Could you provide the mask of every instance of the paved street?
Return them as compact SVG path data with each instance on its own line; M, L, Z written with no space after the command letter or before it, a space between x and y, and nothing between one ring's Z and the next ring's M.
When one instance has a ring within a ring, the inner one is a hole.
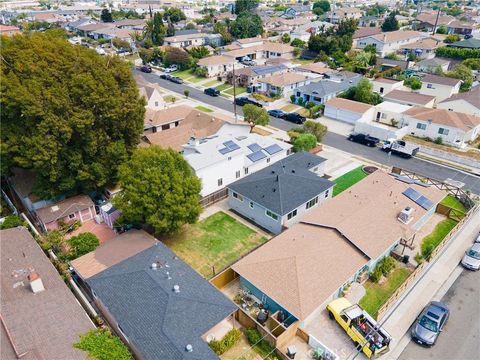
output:
M463 360L478 359L480 352L480 301L479 273L472 272L464 270L460 276L442 299L449 307L451 311L451 316L444 330L440 336L436 345L430 349L422 347L412 342L406 347L399 358L401 360L421 360L425 359L446 360Z
M395 156L390 156L377 148L371 148L358 144L347 141L345 137L341 135L330 132L325 137L323 141L325 144L355 155L361 156L372 161L391 166L397 166L410 171L442 181L450 179L465 183L464 189L468 189L477 194L480 194L480 177L462 172L451 168L446 167L417 158L409 159L405 159ZM221 96L217 97L213 97L206 95L200 90L194 88L184 84L176 84L166 80L160 79L158 75L153 73L147 75L134 69L133 73L142 75L150 82L157 83L164 88L178 93L183 95L183 91L188 88L191 98L222 109L233 112L234 105L232 101ZM275 127L284 130L288 130L296 125L284 120L270 117L270 124ZM242 114L241 106L237 106L237 113Z

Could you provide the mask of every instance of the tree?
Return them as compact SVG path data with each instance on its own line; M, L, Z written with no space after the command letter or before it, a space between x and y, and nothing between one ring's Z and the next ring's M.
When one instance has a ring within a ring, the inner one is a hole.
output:
M388 32L395 31L399 29L399 25L398 22L395 17L396 16L396 12L394 11L392 11L385 19L381 27L382 31L384 32Z
M436 31L437 34L447 34L448 31L446 26L444 25L442 25L438 27Z
M313 13L319 16L325 13L326 12L330 11L331 7L330 6L330 2L327 0L319 0L321 1L316 1L313 5L312 9Z
M99 189L107 184L116 182L118 165L127 159L139 142L143 129L145 100L139 96L138 89L128 64L117 57L102 57L92 50L70 44L62 37L48 32L1 38L2 60L0 67L2 75L0 106L2 110L0 128L2 174L6 174L11 167L17 166L34 171L37 175L34 191L39 197L46 198L67 192L88 191Z
M188 90L184 90L184 95L187 99L189 97L190 91Z
M129 360L133 359L126 345L117 337L111 334L111 332L107 329L94 329L96 330L91 330L87 333L80 336L80 341L73 344L73 347L87 352L89 358L99 360L108 360L112 359L121 360Z
M260 125L266 126L269 122L269 116L267 111L263 108L261 108L251 104L247 104L243 107L244 119L245 121L253 125L251 126Z
M341 21L336 29L332 28L328 30L330 35L339 36L348 35L353 36L358 27L358 21L352 18L348 18Z
M113 19L112 14L108 9L104 8L101 12L100 18L102 22L109 23L113 22Z
M461 39L460 35L456 34L450 34L445 37L444 42L448 44L456 42L460 40Z
M204 46L194 46L188 51L191 56L196 59L200 59L209 56L210 53L208 49Z
M75 259L88 253L95 250L100 244L99 240L95 234L89 232L85 232L71 238L67 241L70 246L71 250L70 255L70 260Z
M417 77L413 76L408 78L404 81L404 85L412 89L413 90L418 90L421 88L422 84L421 80Z
M294 141L292 150L295 152L306 151L308 151L312 149L317 146L317 140L315 136L315 135L308 133L304 133L299 135L298 136Z
M200 181L182 155L171 149L166 150L154 145L147 148L140 148L135 151L131 159L120 166L119 173L119 184L123 191L113 199L113 203L122 213L125 218L135 223L146 223L153 227L157 233L173 233L179 230L181 226L187 223L191 224L196 222L201 211L199 200L201 185Z
M289 34L288 33L284 33L281 38L281 41L286 44L288 44L289 43L291 39Z
M229 31L228 26L223 22L219 21L214 24L213 32L221 35L224 42L228 44L229 43L233 40L232 36Z
M293 40L292 41L290 45L294 47L303 48L301 49L305 48L306 44L305 41L304 41L300 39L297 38Z
M320 123L311 120L307 120L303 125L305 132L314 135L317 141L318 142L322 142L323 138L326 134L328 130L326 126Z
M260 1L258 0L236 0L235 3L235 14L239 15L245 12L247 12L258 7Z
M347 90L339 95L338 97L344 98L373 105L379 104L382 100L381 96L373 91L373 85L368 79L362 78L356 86L351 87Z
M176 24L177 23L183 20L186 20L186 17L182 10L178 8L174 7L169 7L171 8L166 9L163 16L165 19L169 19L169 21Z
M262 19L258 15L245 12L237 16L236 20L231 23L230 32L232 36L239 39L246 38L255 37L263 33L263 26Z
M480 70L480 59L467 59L462 62L463 66L464 65L472 70Z
M152 19L148 20L145 24L144 31L144 37L150 39L153 45L163 45L166 29L161 14L157 12L154 15Z
M146 49L142 48L140 49L139 50L139 56L142 61L143 65L147 65L149 63L153 60L153 50L151 49Z
M21 218L18 216L14 215L10 215L5 218L4 222L0 224L0 229L8 229L20 226L24 226L25 225L25 221Z
M182 67L187 67L192 64L191 63L191 58L189 54L184 50L179 48L171 47L169 47L166 51L164 58L164 62L167 66L169 65L176 64Z
M474 77L473 77L471 69L466 66L462 64L455 66L455 68L451 71L447 72L446 76L449 77L458 79L462 80L462 85L461 83L460 90L461 92L465 92L469 91L473 83Z
M175 34L175 28L172 22L169 21L167 25L166 35L170 37L170 36L174 36Z

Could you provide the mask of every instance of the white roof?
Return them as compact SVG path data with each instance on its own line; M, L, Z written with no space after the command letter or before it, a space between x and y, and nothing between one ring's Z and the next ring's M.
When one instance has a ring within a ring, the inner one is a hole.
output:
M397 113L402 113L412 108L412 106L388 101L385 101L381 103L377 105L376 104L376 109L379 110L392 112Z
M284 150L291 148L290 144L268 137L252 134L237 136L230 134L218 134L200 140L200 144L192 145L188 144L184 146L184 158L187 160L194 170L198 170L222 161L230 157L245 156L244 164L245 168L254 163L246 156L253 152L247 146L257 143L262 149L262 151L266 157L270 156L264 149L271 145L277 144ZM226 148L225 142L232 141L237 145L235 150L223 153L219 150Z

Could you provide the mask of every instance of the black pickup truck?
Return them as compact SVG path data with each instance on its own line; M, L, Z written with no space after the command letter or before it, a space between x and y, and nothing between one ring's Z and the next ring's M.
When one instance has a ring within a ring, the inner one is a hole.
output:
M351 134L348 138L348 140L366 145L370 147L375 147L379 143L379 139L375 137L372 137L367 134L357 133L353 133L355 134Z

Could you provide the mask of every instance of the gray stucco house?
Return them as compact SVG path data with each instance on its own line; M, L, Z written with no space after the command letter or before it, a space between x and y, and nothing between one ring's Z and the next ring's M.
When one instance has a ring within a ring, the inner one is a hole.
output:
M334 183L323 178L326 159L306 152L300 152L287 157L228 186L228 198L230 208L235 211L275 234L282 232L283 228L299 222L305 213L332 197Z

